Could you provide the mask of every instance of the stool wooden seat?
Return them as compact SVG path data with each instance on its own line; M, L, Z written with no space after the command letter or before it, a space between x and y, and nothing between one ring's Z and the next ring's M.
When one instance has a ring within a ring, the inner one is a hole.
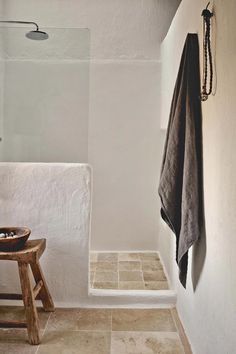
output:
M15 252L0 252L0 260L18 261L19 272L22 294L12 294L0 293L0 299L17 300L22 299L24 304L26 319L26 321L0 321L0 328L27 328L29 340L30 344L36 345L40 343L38 314L35 302L36 299L41 300L45 311L54 311L54 305L39 263L39 260L46 247L46 239L40 239L36 240L31 240L27 241L23 249ZM29 268L31 268L36 284L33 289L30 279Z

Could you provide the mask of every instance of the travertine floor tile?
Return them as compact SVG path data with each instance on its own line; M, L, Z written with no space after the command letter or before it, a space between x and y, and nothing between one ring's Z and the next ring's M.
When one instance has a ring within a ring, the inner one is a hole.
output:
M139 271L119 271L119 280L122 281L143 281L143 277L141 272Z
M146 310L122 309L57 309L49 318L45 333L42 338L42 343L38 346L30 346L27 341L28 338L26 330L18 329L0 330L0 354L37 354L56 354L184 354L184 350L172 316L173 309L150 309ZM16 308L14 318L21 318L21 314L22 309ZM1 308L4 317L9 311L8 307ZM191 348L189 347L188 353L191 353Z
M163 269L162 265L160 261L142 261L142 270L145 271L152 271L161 270Z
M157 253L153 252L155 253L148 252L146 253L140 253L140 259L143 261L149 260L150 261L159 261L159 257Z
M118 270L118 263L116 262L97 262L96 265L96 271L99 272L104 271L117 272Z
M96 289L118 289L118 282L94 282L93 284L93 288Z
M90 272L90 284L92 284L94 280L95 272Z
M79 330L95 330L104 331L111 330L111 310L107 309L81 309L78 311L77 328Z
M110 354L110 332L80 331L67 331L63 332L59 331L46 331L46 332L43 338L43 341L38 350L37 354Z
M97 262L91 262L91 270L93 270L95 274L91 274L91 279L90 286L93 288L102 289L102 283L106 287L103 289L116 289L116 288L124 290L136 290L140 289L147 290L159 290L168 289L167 280L157 252L144 252L128 253L124 252L116 253L109 253L99 252L96 254ZM130 282L130 284L126 283L120 285L119 282ZM143 284L137 284L137 282L143 282ZM93 286L95 282L97 286ZM94 258L94 253L92 253L92 254Z
M119 289L126 290L144 290L144 283L140 281L120 281L119 284Z
M67 331L74 330L88 330L107 331L111 330L111 310L107 309L57 309L50 317L49 322L48 320L47 330Z
M145 310L127 309L116 309L112 311L112 330L115 331L161 331L172 332L176 331L176 329L171 313L169 309L149 309Z
M96 271L97 262L90 262L90 272L92 272Z
M145 289L150 290L167 290L169 289L167 281L151 281L149 282L145 282Z
M118 254L116 253L98 253L97 261L100 262L106 262L104 261L111 262L117 262L118 260Z
M97 253L91 252L90 255L90 262L96 262L97 260Z
M24 329L0 329L0 353L3 354L35 354L37 349L37 346L33 346L28 343L28 338L27 331Z
M136 270L141 271L141 262L137 261L120 261L119 264L119 271L131 271Z
M113 332L111 340L111 354L184 354L182 346L177 334L175 333L165 333L145 332L147 333L139 332Z
M150 272L144 271L143 273L143 277L145 282L152 281L162 281L166 280L166 277L163 271L164 270L159 270L157 271L151 271L153 272L149 271Z
M192 352L190 344L186 335L182 324L179 318L178 313L176 309L177 308L172 308L171 311L172 316L175 323L176 327L178 331L178 334L184 349L184 353L187 354L192 354Z
M18 321L17 320L21 321L22 319L24 322L25 318L25 311L23 306L0 306L0 319L3 320L10 320L8 321L14 320ZM41 329L44 329L46 325L48 319L50 315L50 313L49 312L45 312L41 307L38 307L39 324Z
M118 280L118 273L116 272L111 272L105 271L107 272L96 272L95 275L94 282L117 282Z
M140 257L139 253L119 253L118 258L119 261L140 261Z

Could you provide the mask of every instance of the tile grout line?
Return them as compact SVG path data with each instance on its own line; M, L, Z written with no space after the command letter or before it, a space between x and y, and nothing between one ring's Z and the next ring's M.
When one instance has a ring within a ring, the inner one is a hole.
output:
M119 276L118 263L119 265L118 258L118 252L97 252L97 258L96 263L102 263L106 263L111 265L112 264L117 263L117 270L115 271L106 270L101 270L101 272L106 273L106 272L110 272L117 273L117 279L116 281L106 280L95 282L98 283L105 283L103 282L112 283L117 283L117 289L119 289ZM110 253L117 254L117 261L111 260L102 260L99 262L98 257L100 253ZM94 286L95 281L96 277L97 271L98 270L96 266L96 268L94 274L93 285L92 289L100 289ZM102 289L105 290L109 290L111 289L101 288ZM112 287L111 290L113 290Z
M93 290L95 287L94 286L97 273L97 269L98 257L98 253L96 253L96 267L95 267L93 279L92 286Z
M157 334L161 337L163 337L167 335L176 335L179 340L178 332L176 331L163 331L157 330L159 331L151 330L146 331L144 330L116 330L111 332L116 333L134 333L153 334Z
M143 288L145 291L145 284L143 270L143 266L142 268L143 263L140 257L141 274L142 276L143 281L142 279L143 284Z
M41 340L42 340L46 331L50 318L52 314L52 312L50 312L50 313L47 320L46 324L42 333ZM35 354L37 354L40 346L39 344L36 349Z
M42 337L43 336L44 336L45 333L48 326L49 321L52 315L52 312L50 312L49 316L44 329Z
M112 342L111 344L112 340L112 330L113 320L112 322L113 314L113 309L111 309L111 324L110 339L110 354L111 354L112 346Z
M140 267L141 269L140 270L142 278L143 288L145 291L145 286L144 277L142 264L143 264L142 258L140 256L141 251L139 254L139 257Z
M94 270L93 278L92 283L92 288L94 288L94 284L96 275L97 265ZM96 262L97 264L97 259L98 255L96 253Z
M91 252L89 252L89 289L93 287L92 285L94 284L91 284Z
M117 333L121 332L125 332L140 333L138 332L147 333L152 333L167 334L176 334L179 338L179 334L178 331L167 331L143 330L109 330L103 329L105 330L91 329L68 329L70 330L66 330L66 332L98 332L96 333L112 332ZM53 332L57 332L61 333L65 332L65 329L52 329L49 331ZM130 309L129 307L128 310Z
M93 272L94 274L91 286L89 283L90 288L94 289L94 286L97 269L97 267L96 265L94 272ZM94 252L92 253L96 255L95 259L97 260L95 262L93 261L95 263L98 263L98 253L96 252ZM91 263L90 258L89 256L89 262L90 264L89 265L91 270ZM88 254L91 255L91 252ZM90 273L91 275L91 272Z
M192 352L190 344L186 335L182 324L178 315L177 309L175 308L170 309L170 310L173 321L177 330L178 335L182 346L183 348L184 354L192 354Z
M119 259L119 252L117 255L117 265L118 279L118 289L120 289L120 279L119 270L120 272L119 267L119 262L120 264Z
M141 270L143 282L144 289L145 291L145 285L144 276L142 264L143 264L142 260L140 259L141 266Z

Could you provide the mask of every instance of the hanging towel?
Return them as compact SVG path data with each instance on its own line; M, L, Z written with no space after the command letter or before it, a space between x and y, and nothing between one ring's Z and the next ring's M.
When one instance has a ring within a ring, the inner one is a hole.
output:
M179 269L179 278L183 286L186 287L187 270L188 262L188 249L199 239L203 226L203 210L202 153L202 125L200 91L199 52L198 38L197 34L188 34L185 42L178 74L173 95L170 113L161 172L159 188L158 190L161 201L161 215L164 220L172 230L176 236L176 259Z

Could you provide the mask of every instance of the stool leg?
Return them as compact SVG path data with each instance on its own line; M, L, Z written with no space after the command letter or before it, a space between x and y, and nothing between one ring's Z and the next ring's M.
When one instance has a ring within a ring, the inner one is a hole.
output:
M35 262L37 263L30 263L32 271L36 284L40 281L44 282L43 283L42 287L39 293L39 298L41 299L43 306L44 310L47 312L52 312L55 310L53 301L48 289L42 270L40 266L39 262Z
M35 303L34 296L29 276L29 265L26 263L18 262L18 265L21 285L22 291L22 296L24 304L27 324L27 327L29 339L30 344L36 345L40 343L39 330L39 323L37 309Z

